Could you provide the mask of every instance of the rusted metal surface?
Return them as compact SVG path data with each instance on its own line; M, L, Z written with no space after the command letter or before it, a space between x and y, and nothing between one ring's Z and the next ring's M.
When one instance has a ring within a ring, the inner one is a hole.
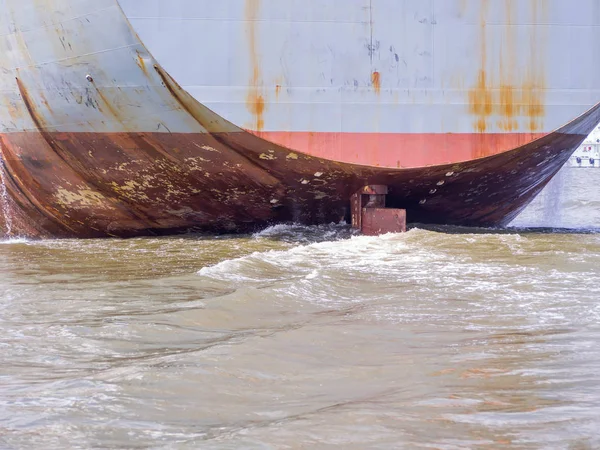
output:
M387 186L364 186L351 196L350 201L350 206L351 218L350 222L352 227L359 230L362 230L362 211L364 206L369 203L371 207L378 207L385 208L385 196L388 192Z
M362 195L357 193L352 195L350 202L350 212L351 216L350 221L351 226L355 229L360 230L362 226Z
M0 0L0 143L2 192L0 226L4 234L34 237L123 237L191 231L240 232L277 222L320 223L338 221L348 216L351 196L365 186L388 186L387 207L406 209L408 221L488 226L507 224L549 181L600 119L600 107L595 107L569 124L540 139L510 151L458 163L406 169L356 165L313 156L264 140L224 119L191 96L155 61L128 25L115 0L20 0ZM382 94L386 78L381 77Z
M402 209L384 208L363 208L362 213L362 223L361 230L362 234L369 236L376 236L388 233L398 233L406 231L406 211Z
M351 223L353 228L358 229L365 235L374 236L389 233L397 233L406 231L406 211L402 209L386 208L386 196L389 192L388 186L382 185L370 185L362 188L351 197Z
M351 224L354 229L362 229L362 211L367 205L372 208L378 207L381 208L385 208L385 197L389 191L387 186L379 185L374 185L370 186L365 186L352 195L350 209L351 207Z

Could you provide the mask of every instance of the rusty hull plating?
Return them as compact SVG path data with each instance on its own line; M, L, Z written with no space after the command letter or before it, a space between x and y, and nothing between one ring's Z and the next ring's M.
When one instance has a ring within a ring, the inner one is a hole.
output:
M389 189L386 206L406 210L408 221L415 222L481 226L500 226L509 223L547 183L600 120L599 105L562 128L524 146L488 157L452 164L403 169L357 165L316 157L269 142L232 124L195 100L160 67L129 28L129 45L123 47L122 56L129 64L116 74L103 70L101 55L74 56L65 63L34 60L28 49L25 35L13 13L13 22L0 24L11 28L12 44L21 50L25 59L0 68L0 134L0 168L2 184L0 195L0 227L4 235L38 238L53 237L128 237L197 231L220 232L243 232L280 221L313 224L336 222L348 217L351 196L365 185L385 185ZM63 28L60 53L78 45ZM13 0L0 0L0 6L19 8ZM114 6L114 0L102 0L97 8ZM31 8L40 8L39 2L21 1ZM87 18L72 13L83 27Z
M457 164L416 169L390 169L346 164L314 157L274 145L242 130L225 133L179 134L151 133L53 133L44 131L15 133L1 137L2 169L6 187L9 215L0 216L1 226L15 235L33 237L126 237L190 231L241 232L276 222L295 222L309 224L336 222L346 217L351 195L365 185L377 184L389 186L388 207L407 209L408 220L415 222L481 226L500 226L509 223L545 185L562 166L600 118L600 107L596 107L572 124L528 145L494 156ZM170 85L189 112L203 111L195 117L210 129L210 113Z

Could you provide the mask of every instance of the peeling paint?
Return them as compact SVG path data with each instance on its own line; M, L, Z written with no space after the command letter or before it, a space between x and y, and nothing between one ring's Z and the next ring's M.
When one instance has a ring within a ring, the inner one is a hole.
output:
M135 201L140 201L142 200L147 201L151 199L143 192L141 192L145 187L134 181L130 180L120 185L115 182L112 183L112 187L115 192Z
M204 145L200 147L200 148L207 151L220 153L220 151L212 147L207 145Z
M59 188L54 195L55 200L57 204L63 207L76 208L74 209L85 208L93 208L97 207L110 209L110 205L107 205L105 197L99 193L85 188L81 188L76 191L67 190L63 188Z

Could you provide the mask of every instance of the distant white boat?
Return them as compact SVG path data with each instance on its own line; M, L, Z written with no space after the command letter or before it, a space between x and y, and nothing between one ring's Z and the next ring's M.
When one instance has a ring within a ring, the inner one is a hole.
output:
M566 165L568 167L595 168L600 168L600 126L598 126L579 147L570 158Z

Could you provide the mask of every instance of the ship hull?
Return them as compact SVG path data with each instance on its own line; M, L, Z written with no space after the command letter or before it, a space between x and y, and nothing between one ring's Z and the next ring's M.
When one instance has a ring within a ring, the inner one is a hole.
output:
M311 224L338 222L348 216L351 196L366 185L388 186L387 206L406 209L408 221L477 226L501 226L507 224L549 181L600 120L594 86L583 79L576 86L582 87L566 106L558 109L549 99L560 86L545 90L542 82L511 87L508 98L474 71L475 88L456 89L445 96L458 122L448 121L434 85L413 90L416 109L401 101L384 122L375 123L383 101L356 103L364 112L364 122L336 129L331 124L344 122L345 113L335 116L327 104L343 110L345 95L330 103L309 94L310 111L322 118L317 127L302 125L310 116L298 113L299 121L288 126L268 117L277 109L266 104L261 83L251 85L245 95L253 100L249 121L240 116L239 99L233 93L230 102L200 101L192 83L182 88L139 39L143 31L117 0L61 0L48 5L32 0L0 0L0 227L4 235L34 237L126 237L187 232L244 232L281 221ZM364 92L367 99L384 93L385 79L369 73L370 84ZM302 98L289 99L288 107L302 112ZM247 22L262 23L265 19L251 13ZM236 91L234 79L222 91ZM562 118L567 125L549 128ZM207 69L202 76L214 76L213 69ZM419 113L414 121L401 118ZM465 101L452 103L455 94ZM520 106L508 107L514 99ZM421 72L417 63L413 75ZM179 75L189 81L188 72Z
M462 163L411 169L390 169L348 164L314 157L272 144L244 131L205 134L125 133L16 133L0 136L3 159L2 169L7 196L0 225L12 235L35 237L127 237L192 232L245 233L275 223L290 222L308 224L339 222L348 218L350 197L364 186L375 184L389 186L387 207L407 209L407 220L414 222L489 227L505 226L533 199L564 164L587 135L582 131L594 126L600 116L599 106L566 127L531 143L501 154Z

